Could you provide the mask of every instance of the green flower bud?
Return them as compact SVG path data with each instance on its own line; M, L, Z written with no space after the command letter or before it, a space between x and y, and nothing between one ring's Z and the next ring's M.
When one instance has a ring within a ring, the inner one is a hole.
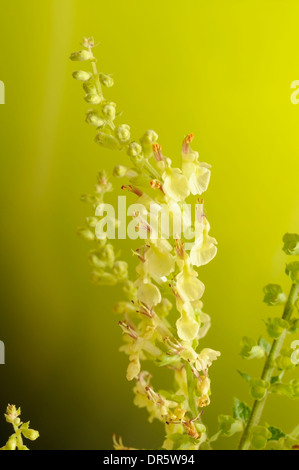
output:
M116 261L112 269L113 272L119 281L121 281L127 279L128 275L128 265L126 262L122 261Z
M81 71L74 71L72 74L73 78L77 80L85 82L89 80L92 76L92 74L91 72Z
M286 233L283 238L284 245L283 247L283 251L288 255L298 255L299 253L299 236L298 234L294 234Z
M110 149L115 150L121 149L121 146L119 142L114 136L107 134L103 132L99 132L96 137L95 140L96 143Z
M139 156L142 152L142 148L141 145L136 142L131 142L129 145L127 153L130 157L135 157Z
M98 221L98 218L94 217L87 217L86 220L88 226L92 228L94 228L96 225Z
M81 195L81 199L80 197L81 202L85 202L89 204L95 204L97 202L97 198L94 195L90 194L85 194Z
M132 303L124 301L120 301L115 304L113 309L114 313L119 314L126 314L135 312L135 308L132 304Z
M106 272L103 271L101 272L94 271L91 275L91 282L92 282L97 285L109 285L111 286L117 284L117 280L115 276L113 274Z
M21 428L22 434L23 434L25 438L32 440L36 440L39 436L39 432L35 430L28 428Z
M267 327L267 331L270 337L276 339L278 339L284 331L286 329L289 327L289 323L287 321L280 318L269 318L266 323Z
M266 391L269 387L271 385L267 382L261 379L253 379L251 382L251 388L250 392L252 396L255 400L262 400L264 397L266 393Z
M114 249L113 245L109 244L107 244L103 249L100 254L102 261L104 261L106 265L112 268L113 265L115 261L115 256Z
M95 105L99 104L102 100L102 99L98 94L94 93L87 93L84 98L86 102L90 104Z
M270 284L266 286L265 286L263 290L265 295L263 301L269 305L272 306L281 304L286 302L286 296L283 291L280 285L274 284Z
M102 108L102 113L105 118L111 120L112 122L115 118L116 114L116 104L112 102L110 102L105 104L104 104Z
M88 241L94 241L95 237L95 235L92 231L85 227L81 227L77 229L77 234L82 238Z
M89 263L93 266L98 269L104 269L106 265L105 261L102 260L99 252L95 250L92 251L91 250L88 256Z
M114 167L113 172L113 176L117 178L120 178L126 176L126 175L129 170L128 168L122 165L118 165Z
M267 445L268 439L270 439L272 435L270 431L265 427L261 426L256 426L252 429L251 436L251 444L253 448L253 449L260 450L264 449Z
M7 451L8 450L16 450L17 440L15 435L12 435L8 440L5 447Z
M298 332L299 328L299 319L295 319L295 318L291 320L290 319L289 326L289 333L293 334Z
M243 337L242 339L241 346L242 348L240 353L241 355L244 359L263 358L265 355L265 350L259 345L257 345L255 341L247 337Z
M84 37L82 41L82 45L87 48L90 47L94 47L95 45L94 39L93 37L89 37L89 38Z
M280 353L279 357L276 360L276 365L278 370L291 370L295 368L295 364L293 363L291 358L293 351L291 348L283 348Z
M297 261L287 264L286 269L286 273L294 283L299 283L299 261Z
M103 118L101 118L99 114L95 111L91 110L86 115L86 122L89 124L100 128L104 126L106 122L105 121Z
M158 135L155 131L151 130L147 130L145 134L140 138L140 143L141 141L142 145L151 146L158 140Z
M130 139L130 126L125 124L118 126L115 131L115 134L117 138L121 143L125 143L129 141Z
M93 80L89 80L89 81L83 83L83 87L84 91L88 94L97 94L97 89L95 84Z
M92 57L92 55L90 51L86 50L80 50L82 51L74 52L70 55L70 60L75 61L86 61L91 59Z
M293 396L294 398L298 398L299 396L299 379L293 379L290 383L292 388Z
M99 76L101 83L106 87L112 87L114 85L114 81L112 77L110 75L106 75L102 73L100 73Z

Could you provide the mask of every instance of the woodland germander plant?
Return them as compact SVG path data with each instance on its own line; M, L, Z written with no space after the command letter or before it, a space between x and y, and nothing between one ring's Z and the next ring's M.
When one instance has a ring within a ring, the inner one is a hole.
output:
M104 97L103 89L114 86L112 76L99 72L97 59L93 56L94 38L84 38L81 51L72 53L71 60L91 65L91 71L80 70L73 72L73 78L82 82L86 101L91 106L86 115L86 122L96 130L95 142L105 149L113 150L119 157L112 174L120 183L121 189L133 194L136 203L150 211L151 206L166 207L170 222L180 219L186 229L182 232L193 236L193 242L186 244L190 237L179 237L173 229L166 238L161 226L152 227L143 211L135 210L131 214L135 229L140 235L140 246L135 247L136 271L134 276L129 275L128 264L120 258L108 236L103 236L103 211L106 195L114 189L105 170L100 171L94 192L83 196L82 200L92 205L93 214L86 219L86 225L78 230L79 235L93 245L88 256L92 269L91 280L98 285L122 286L124 298L115 304L114 312L121 317L119 325L123 333L124 344L120 349L128 355L127 379L134 382L134 404L148 410L150 423L156 418L165 425L165 437L161 447L167 450L183 449L188 450L209 449L220 436L229 437L240 432L239 449L299 449L299 425L288 434L270 423L261 424L262 413L269 394L281 394L293 399L299 398L299 379L283 377L298 366L299 358L294 346L298 341L287 344L286 337L299 331L299 260L287 264L286 273L292 282L288 298L279 285L271 284L264 288L264 301L271 306L282 306L282 316L270 316L265 323L268 339L261 337L256 340L246 337L242 338L241 354L244 359L263 359L265 363L260 378L252 377L243 372L239 373L248 383L253 401L252 408L235 398L232 415L219 415L219 430L211 437L202 421L202 412L210 404L211 390L209 368L220 355L218 351L200 347L200 342L211 326L211 317L204 313L202 299L205 287L199 278L200 268L210 262L217 254L217 241L209 235L210 227L201 197L208 187L211 173L210 165L199 160L199 154L191 148L192 133L184 137L181 150L181 168L174 167L171 159L163 154L156 132L148 129L138 141L132 139L130 126L120 122L120 115L115 103ZM32 440L38 437L37 431L29 430L29 423L22 424L19 419L19 410L9 405L5 419L14 425L14 432L3 449L26 449L22 441L22 435ZM151 373L144 369L145 361L173 373L172 385L166 390L153 388ZM285 234L283 250L289 256L299 255L299 234ZM188 201L196 206L196 215L194 223L184 212L184 204ZM132 449L114 436L113 440L115 449ZM119 219L105 219L117 229L120 225Z
M198 153L191 148L192 133L184 138L181 151L181 168L173 167L171 159L163 154L156 132L149 130L138 141L132 140L130 125L118 123L120 115L115 104L104 97L103 88L113 86L112 76L98 72L98 64L93 54L94 38L83 38L83 50L71 54L70 60L91 63L91 71L75 71L72 76L83 83L86 102L93 106L86 114L86 122L96 128L95 142L103 148L122 152L113 172L114 177L128 180L120 187L136 195L136 201L150 210L151 204L167 205L171 220L182 214L183 203L196 198L197 208L195 224L187 219L189 233L194 233L194 240L189 253L185 248L183 238L179 239L173 232L166 241L161 231L155 232L143 215L137 212L132 214L136 224L136 230L143 231L143 244L134 251L137 263L135 279L129 278L127 263L117 259L113 245L106 239L97 237L97 225L102 217L87 217L87 226L79 229L79 235L95 244L88 256L93 269L92 281L100 285L122 285L125 299L116 303L114 311L123 317L118 323L123 332L124 344L121 349L129 356L127 379L134 382L134 404L148 409L149 421L156 419L165 424L165 438L162 449L210 449L213 442L219 437L241 433L239 449L286 449L297 448L299 441L299 426L288 434L272 425L261 425L260 420L267 397L270 393L285 395L294 399L299 397L299 380L282 381L284 374L298 366L298 361L292 361L293 348L285 346L286 335L297 333L299 327L298 308L299 276L299 261L287 264L286 272L292 283L288 298L280 286L273 284L264 287L265 301L268 305L284 305L282 317L271 317L266 322L267 333L272 344L261 336L257 341L243 337L241 354L244 359L263 358L265 363L261 378L254 378L240 372L241 376L248 382L254 402L252 408L235 398L232 416L219 415L219 431L209 438L201 417L204 408L210 404L211 389L208 369L221 353L209 348L200 349L200 342L210 327L211 319L203 310L202 297L206 288L199 278L200 267L210 262L217 253L217 241L209 235L210 226L205 213L202 199L198 199L208 188L210 177L210 165L200 162ZM150 361L157 366L173 370L173 386L166 390L155 390L151 384L151 374L142 368L145 360ZM104 169L99 175L94 194L82 196L95 209L104 202L105 194L113 189ZM299 235L287 233L284 238L284 252L291 256L299 254ZM115 449L126 449L121 440L114 438ZM125 152L131 164L125 164ZM114 220L115 227L120 223Z

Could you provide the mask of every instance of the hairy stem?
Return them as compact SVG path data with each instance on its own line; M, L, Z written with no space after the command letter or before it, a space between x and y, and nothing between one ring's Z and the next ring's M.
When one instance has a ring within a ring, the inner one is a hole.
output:
M250 446L250 439L251 429L259 423L265 404L267 397L267 390L264 397L262 400L255 400L252 410L245 429L241 438L238 450L248 450ZM278 356L283 345L286 335L286 329L278 339L274 340L262 373L261 379L269 382L271 380L275 367L275 360ZM282 319L288 321L290 320L299 291L299 284L292 284L288 299L283 312Z

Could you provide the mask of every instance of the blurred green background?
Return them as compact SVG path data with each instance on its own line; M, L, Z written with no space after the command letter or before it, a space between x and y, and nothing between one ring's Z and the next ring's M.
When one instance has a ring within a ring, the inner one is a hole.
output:
M213 262L201 269L200 276L206 285L205 311L212 316L212 328L202 344L221 351L222 357L212 366L212 405L205 411L204 418L211 432L216 430L218 413L230 413L234 395L249 402L248 389L236 372L237 367L259 375L263 363L243 363L239 355L239 343L243 335L256 337L264 331L262 319L273 313L262 302L262 287L269 282L281 283L287 290L289 284L283 273L286 260L281 250L283 233L299 231L298 142L299 107L290 103L291 82L299 78L298 43L299 2L284 0L259 1L153 0L100 1L96 0L13 0L2 5L0 18L1 56L0 78L6 85L6 104L0 107L1 131L1 311L0 338L6 345L6 364L0 367L0 412L4 412L7 402L22 405L24 419L40 432L40 438L30 446L35 449L110 449L112 432L122 435L127 445L155 449L161 444L163 431L160 423L148 424L146 412L132 406L132 384L125 380L127 357L117 351L123 341L112 308L116 295L113 289L95 287L89 283L90 268L86 259L88 245L76 236L76 227L83 224L90 209L80 202L80 194L91 191L99 168L111 170L123 155L106 151L95 145L93 130L83 122L87 107L79 84L71 79L71 72L78 67L68 60L69 54L78 49L82 37L93 35L101 44L96 51L103 73L114 73L115 85L107 94L124 112L124 122L131 124L134 138L138 138L147 128L155 128L164 152L179 163L181 140L186 133L195 133L194 147L200 151L201 159L212 164L212 180L205 198L212 233L219 241L219 254ZM280 397L269 397L265 414L268 422L289 431L298 422L298 405ZM0 423L1 444L7 438L11 427L2 419ZM233 442L221 441L217 447L229 448ZM131 260L129 250L123 255Z

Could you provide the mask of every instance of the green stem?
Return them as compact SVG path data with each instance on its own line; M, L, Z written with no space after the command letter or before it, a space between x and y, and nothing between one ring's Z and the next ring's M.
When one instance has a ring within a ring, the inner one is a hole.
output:
M252 427L257 426L260 420L265 404L267 397L267 392L262 400L255 400L251 413L239 445L239 450L248 450L250 446L250 436ZM280 352L286 336L286 329L279 338L274 340L263 370L261 378L262 380L270 382L275 368L275 360L278 356ZM299 291L299 284L292 284L289 296L283 312L282 319L288 321L290 320Z
M193 373L190 365L188 363L186 366L187 377L188 391L188 399L190 410L192 414L192 418L196 418L198 415L198 410L196 402L196 396L195 392L194 383L195 383Z

